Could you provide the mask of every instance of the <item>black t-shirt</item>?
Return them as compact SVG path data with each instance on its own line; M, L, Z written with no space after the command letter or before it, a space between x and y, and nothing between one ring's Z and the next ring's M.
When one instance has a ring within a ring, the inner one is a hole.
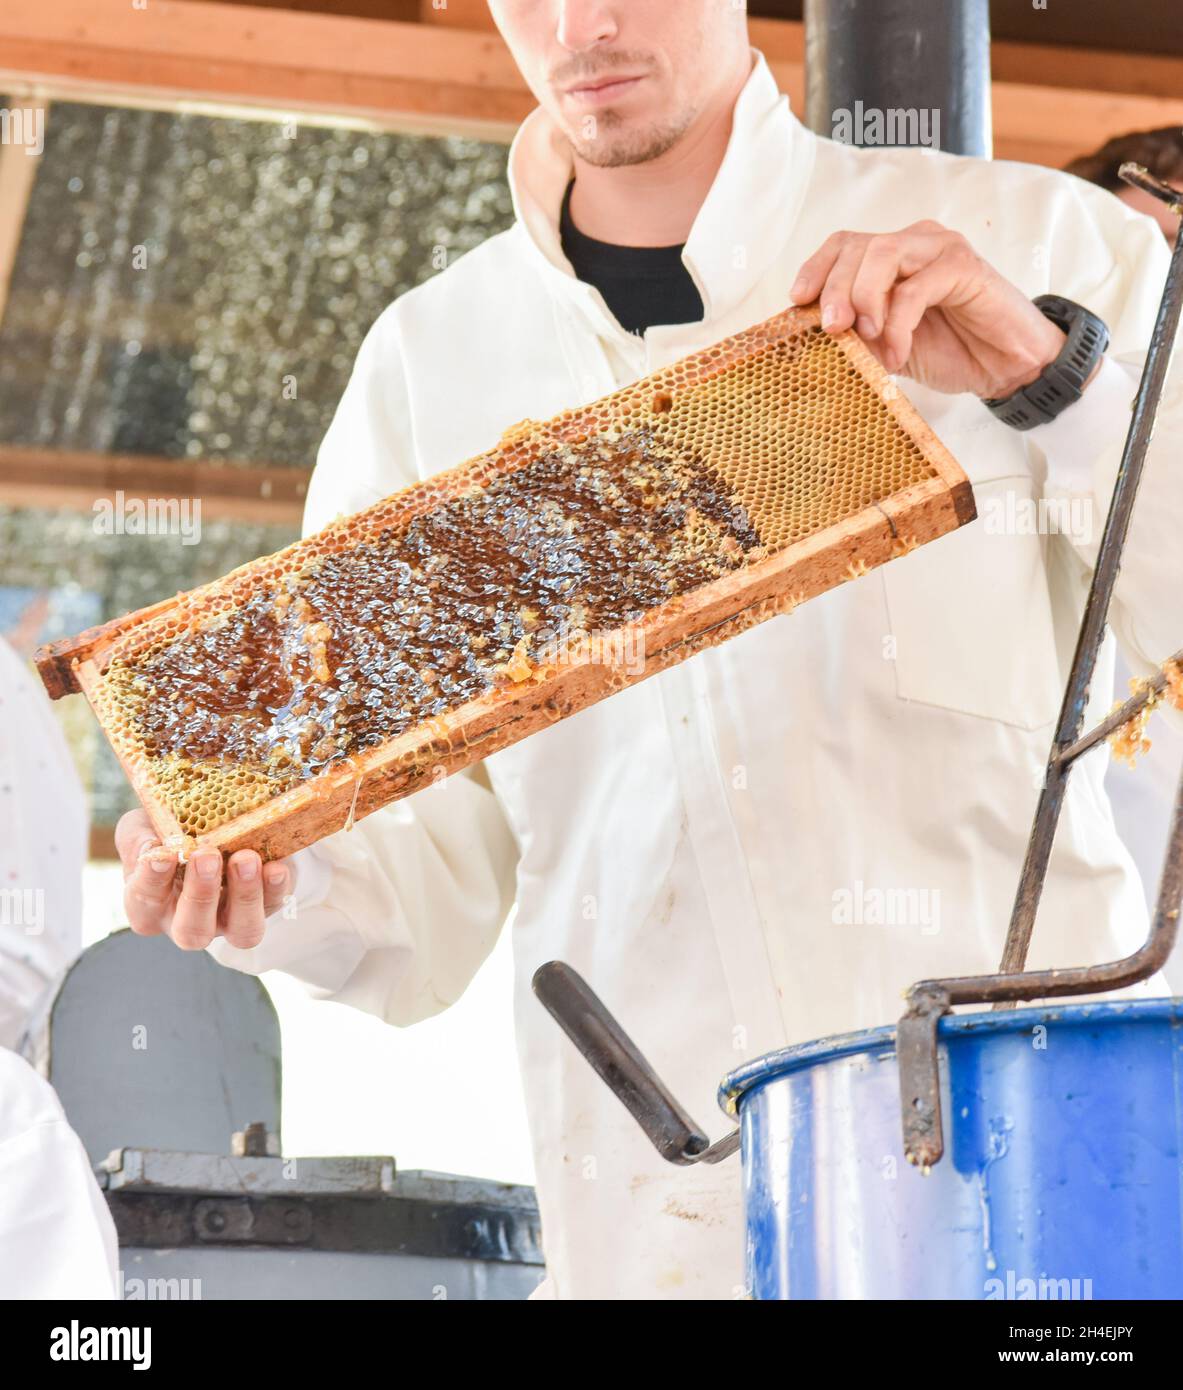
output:
M680 324L702 320L704 310L701 297L681 258L682 245L652 248L623 246L591 239L575 227L569 210L573 181L568 185L562 204L560 223L561 244L579 280L597 287L614 316L628 332L641 333L653 325Z

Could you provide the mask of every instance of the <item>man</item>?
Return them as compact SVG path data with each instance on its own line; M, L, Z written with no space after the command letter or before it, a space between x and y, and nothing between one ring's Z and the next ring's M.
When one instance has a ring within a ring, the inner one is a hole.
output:
M82 872L87 853L88 821L85 797L67 743L43 689L10 641L0 636L0 706L5 714L0 735L0 1048L20 1049L31 1017L42 1011L82 947Z
M496 0L491 11L541 106L522 126L509 157L517 224L392 306L370 332L320 456L306 515L310 530L487 447L510 423L586 402L784 308L819 296L828 328L857 327L973 478L982 521L589 709L265 872L250 852L232 855L224 894L217 854L195 854L180 893L142 815L120 825L131 923L250 971L282 967L321 994L407 1025L454 1002L487 954L513 901L517 1015L551 1291L565 1297L730 1297L743 1289L739 1169L666 1166L529 994L530 974L547 958L565 958L603 994L687 1108L709 1124L718 1078L741 1060L785 1043L895 1019L902 989L919 976L994 969L1134 385L1120 362L1144 349L1165 263L1158 234L1111 199L1057 173L910 151L859 151L818 139L796 122L747 36L742 8L712 0ZM1048 882L1032 960L1067 965L1118 956L1142 937L1147 921L1136 874L1112 827L1095 762L1075 775ZM1153 458L1113 616L1135 663L1146 670L1180 643L1179 479ZM1107 319L1114 345L1077 405L1027 435L1003 426L981 404L1038 378L1065 340L1030 300L1051 288ZM1054 537L1006 521L1046 493L1095 514L1093 527ZM559 227L570 181L569 222L595 249L603 291L572 273L589 249ZM296 920L270 919L295 874ZM1110 703L1108 649L1092 712ZM915 904L901 916L878 910L888 892Z
M86 802L67 746L44 691L13 648L0 637L0 705L5 713L0 736L0 1299L115 1298L118 1262L115 1228L81 1141L69 1124L54 1089L14 1050L81 948L81 889L87 837Z

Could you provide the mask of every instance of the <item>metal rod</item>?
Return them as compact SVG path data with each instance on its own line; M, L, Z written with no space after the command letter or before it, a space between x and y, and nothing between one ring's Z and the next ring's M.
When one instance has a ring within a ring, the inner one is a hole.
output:
M1134 162L1125 162L1119 168L1119 175L1126 183L1147 193L1163 202L1172 211L1183 216L1183 190L1177 189L1152 174L1144 167Z
M1059 751L1056 756L1060 763L1072 762L1110 736L1133 718L1151 701L1156 701L1168 684L1167 668L1175 665L1183 675L1183 648L1165 662L1162 669L1144 683L1144 687L1115 709L1091 730L1069 746Z
M1072 762L1063 755L1079 738L1098 652L1104 633L1121 557L1183 306L1183 225L1173 250L1163 295L1138 391L1088 596L1079 635L1021 873L999 971L1010 975L1023 971Z

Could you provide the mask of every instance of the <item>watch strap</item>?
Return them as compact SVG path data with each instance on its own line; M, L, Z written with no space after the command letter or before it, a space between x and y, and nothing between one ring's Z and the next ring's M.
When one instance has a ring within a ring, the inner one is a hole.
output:
M1037 297L1032 303L1067 335L1065 344L1055 359L1045 367L1039 378L1004 398L985 399L983 403L994 416L1012 428L1023 431L1051 421L1081 397L1084 387L1108 346L1109 332L1104 322L1084 307L1060 296L1048 294Z

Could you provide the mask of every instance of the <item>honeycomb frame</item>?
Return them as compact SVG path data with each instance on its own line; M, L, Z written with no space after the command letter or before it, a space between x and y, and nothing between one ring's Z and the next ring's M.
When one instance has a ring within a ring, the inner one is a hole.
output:
M817 305L789 309L586 406L511 427L497 446L220 579L41 649L35 661L51 697L83 691L162 841L186 856L196 848L256 849L267 859L285 856L589 705L974 519L973 491L964 473L855 333L824 334ZM432 717L196 834L186 832L159 766L141 750L104 695L104 673L113 661L197 628L285 575L538 458L546 450L641 426L684 453L700 453L744 502L768 553L649 610L627 628L644 653L643 670L631 673L589 652L502 683L443 715ZM791 410L783 410L786 383L791 384Z

